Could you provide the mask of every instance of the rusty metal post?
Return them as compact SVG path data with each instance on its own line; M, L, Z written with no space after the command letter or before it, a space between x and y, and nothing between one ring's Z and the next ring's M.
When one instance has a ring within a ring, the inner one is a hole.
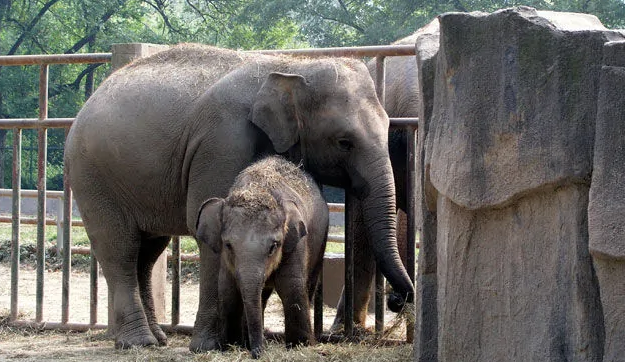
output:
M407 273L414 286L415 284L415 261L416 233L417 227L416 218L417 198L416 200L417 176L417 127L413 126L407 126L407 141L408 145L407 166L408 173L407 178L407 242ZM414 320L410 319L406 326L407 332L407 342L412 343L414 340Z
M93 250L90 249L90 322L89 324L93 326L97 324L97 320L98 318L97 314L98 304L98 263L93 253Z
M353 253L355 235L354 232L354 221L358 211L354 209L357 205L352 195L346 190L345 194L345 275L344 292L345 298L344 311L345 323L344 328L345 336L350 339L354 334L354 266Z
M45 241L46 219L46 193L47 189L46 180L47 146L47 129L43 128L38 128L38 178L37 187L38 193L37 220L36 279L36 322L41 322L43 319L44 277L45 257ZM48 115L48 87L49 67L46 63L40 66L39 89L39 120L42 121L46 119Z
M319 340L323 332L323 264L324 264L322 259L321 264L318 276L317 285L315 289L314 296L314 331L315 339Z
M10 320L13 321L17 320L18 312L18 286L19 278L20 242L20 231L21 197L20 193L21 187L21 150L22 130L15 127L13 138L13 153L12 184L13 191L12 200L12 227L11 262L11 303Z
M62 311L61 324L67 324L69 320L69 302L70 284L71 262L71 243L72 209L72 194L67 165L64 165L63 179L64 199L64 208L63 237L62 270ZM65 131L65 139L67 139L69 128Z
M174 236L172 240L172 299L171 321L172 327L178 325L180 321L180 290L181 268L180 238L179 236Z
M376 265L375 282L375 331L380 335L384 330L384 317L385 307L384 302L385 290L385 281L380 269ZM385 61L386 57L379 54L376 58L376 77L375 81L377 96L383 106L385 103Z

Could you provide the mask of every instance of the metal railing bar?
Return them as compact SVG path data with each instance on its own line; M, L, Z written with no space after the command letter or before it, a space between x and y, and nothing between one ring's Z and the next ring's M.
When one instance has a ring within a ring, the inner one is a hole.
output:
M20 119L0 119L0 129L6 129L19 128L26 129L49 128L70 128L75 118L48 118L44 120L40 120L36 118L22 118ZM412 117L406 117L398 118L390 118L390 127L418 127L418 118Z
M13 192L12 195L12 233L11 266L11 303L10 320L13 321L17 320L18 312L18 286L19 282L20 236L20 211L21 165L21 147L22 129L15 128L13 138L13 154L12 177Z
M344 268L345 272L344 281L344 333L346 338L352 338L354 335L354 323L353 319L354 315L354 265L353 261L354 231L354 226L350 221L355 220L355 202L354 198L349 192L345 192L345 236L344 259Z
M21 225L22 224L29 225L37 225L38 221L38 219L37 218L29 217L19 217ZM8 216L0 216L0 223L11 223L13 219L12 217ZM57 225L58 220L46 218L46 225ZM84 226L83 222L80 220L73 220L72 222L72 226Z
M37 262L36 269L36 322L41 322L43 318L44 278L45 254L45 244L46 208L46 174L47 152L47 129L43 128L38 128L37 179L38 200L37 209L37 243L36 258ZM46 63L40 66L39 89L39 120L41 121L46 119L48 115L48 91L49 67Z
M72 124L75 118L47 118L43 120L40 120L36 118L19 118L14 119L0 119L0 129L10 129L15 128L28 129L51 128L69 128Z
M375 281L375 295L374 299L375 313L375 331L380 334L384 331L384 298L385 294L384 285L384 278L381 273L380 268L378 268L376 262ZM385 73L385 63L386 57L382 55L377 55L375 64L376 68L376 76L375 83L377 95L382 105L385 105L385 84L386 80Z
M20 192L21 197L34 198L38 197L38 190L32 189L21 189ZM61 199L64 195L63 191L46 190L46 194L48 198L57 198ZM0 196L13 196L13 189L0 189Z
M415 276L415 247L417 246L416 239L417 222L416 221L416 208L418 207L416 190L417 184L417 127L407 127L407 140L408 146L407 163L406 168L408 172L406 181L407 187L406 194L407 200L407 232L406 247L407 251L406 262L406 267L408 275L414 287L416 287ZM406 331L407 341L412 343L414 339L414 319L409 319L406 323Z
M0 56L0 66L38 65L45 64L70 64L79 63L83 64L96 63L110 63L112 58L112 53L83 53L81 54L53 54L31 55L20 55Z
M64 253L63 251L62 275L62 318L61 322L64 324L68 323L69 317L69 302L70 284L71 262L71 232L72 210L72 195L71 191L67 165L64 165L63 174L64 204L63 246ZM65 141L69 133L69 129L65 129Z
M246 51L249 52L254 52L266 54L284 54L305 56L312 57L334 56L345 57L374 57L379 55L386 56L410 56L415 55L415 45L379 45L377 46L341 47L320 48L298 49L272 50L260 50Z
M175 235L172 239L172 253L171 257L172 265L172 299L171 322L172 325L178 325L180 321L179 319L180 313L180 290L181 268L180 237Z
M95 257L91 248L89 248L90 262L90 325L96 325L97 323L98 295L98 263ZM70 252L74 252L73 251L70 247Z
M413 127L416 129L418 126L419 118L417 117L394 117L390 118L390 127L393 128L402 128Z

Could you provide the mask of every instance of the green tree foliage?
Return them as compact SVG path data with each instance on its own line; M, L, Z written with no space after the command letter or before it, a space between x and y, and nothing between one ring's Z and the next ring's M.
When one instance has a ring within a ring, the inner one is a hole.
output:
M327 0L0 0L0 55L109 52L113 43L142 42L169 44L181 42L198 42L237 49L268 49L386 44L412 33L439 14L451 11L491 11L512 6L527 5L543 10L583 12L597 15L608 28L625 28L625 4L624 0L410 0L371 0L365 1ZM50 68L49 117L73 117L97 84L111 71L109 65L93 64L89 65L55 65ZM35 118L38 112L38 66L0 66L0 118ZM65 130L49 130L48 189L62 188L62 152ZM35 131L23 131L23 188L36 188L36 136ZM0 187L10 187L12 131L0 129Z

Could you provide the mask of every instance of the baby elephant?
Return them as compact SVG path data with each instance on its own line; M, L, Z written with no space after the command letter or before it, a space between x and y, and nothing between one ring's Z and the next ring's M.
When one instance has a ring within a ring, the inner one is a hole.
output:
M254 358L258 358L262 350L263 338L263 315L267 300L274 289L282 300L285 320L285 336L287 347L299 344L314 344L310 313L310 306L323 260L329 222L327 205L314 181L296 165L273 155L256 163L243 170L237 177L226 199L210 198L201 206L197 228L197 241L208 243L215 253L222 253L219 280L219 297L223 326L222 345L233 344L247 344Z

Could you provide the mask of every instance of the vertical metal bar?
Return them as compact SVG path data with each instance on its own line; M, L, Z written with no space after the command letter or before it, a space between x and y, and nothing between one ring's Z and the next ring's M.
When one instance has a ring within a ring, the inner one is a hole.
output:
M181 268L180 237L175 235L172 239L172 309L171 322L172 326L178 325L180 321L180 290Z
M71 262L71 231L72 209L72 194L70 188L70 184L67 165L64 165L64 173L63 177L64 187L64 213L63 236L63 246L62 281L62 312L61 323L66 324L69 319L69 302L70 284ZM69 129L66 129L65 135L65 139L67 139Z
M63 197L59 197L57 200L57 214L56 218L57 230L57 235L56 246L59 252L62 252L63 248L63 233L64 211L64 206Z
M407 166L408 173L407 178L407 230L407 271L411 281L415 286L415 258L416 236L416 215L417 201L416 197L417 177L417 129L411 125L407 130L408 153L407 158L408 165ZM412 343L414 339L414 322L409 322L406 327L407 331L407 342Z
M98 300L98 263L93 253L93 250L91 250L90 255L90 325L94 325L97 324Z
M345 321L344 331L347 338L354 336L354 265L353 259L354 236L354 224L353 226L354 216L358 213L353 209L356 205L352 196L346 189L345 196L345 282L344 286L345 302L344 309Z
M18 287L19 277L20 241L20 234L21 194L21 149L22 129L14 128L13 145L13 156L12 179L13 192L12 199L12 232L11 265L11 303L10 320L13 321L17 320L18 312Z
M43 128L38 128L38 177L37 188L38 192L37 221L37 241L36 258L37 262L36 275L36 322L41 322L43 319L44 277L45 255L46 201L46 190L47 192L46 177L47 149L47 129ZM46 63L40 66L39 89L39 120L42 121L48 117L48 85L49 67Z
M320 270L319 272L317 285L315 289L314 300L314 334L316 339L319 340L323 331L323 263L324 263L322 259Z
M384 278L379 268L376 267L375 282L375 331L380 334L384 331L384 307L385 287ZM385 105L385 56L378 55L376 58L376 74L375 85L378 98L383 105Z

